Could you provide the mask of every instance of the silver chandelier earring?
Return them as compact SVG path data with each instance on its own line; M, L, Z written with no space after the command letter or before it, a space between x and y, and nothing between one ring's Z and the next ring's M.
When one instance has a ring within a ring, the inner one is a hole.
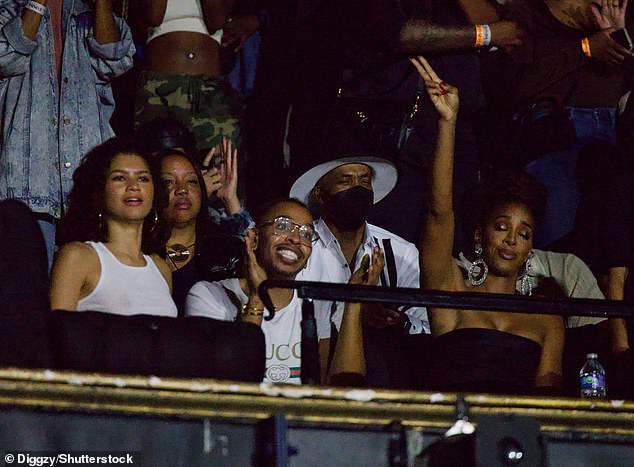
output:
M532 283L529 274L532 268L531 260L533 256L532 251L527 258L525 263L523 272L519 278L520 282L520 291L521 295L525 295L532 296Z
M481 244L477 243L475 246L474 251L477 257L475 261L472 263L468 269L468 280L472 286L478 286L482 284L486 279L488 274L488 267L485 261L482 257L483 250Z

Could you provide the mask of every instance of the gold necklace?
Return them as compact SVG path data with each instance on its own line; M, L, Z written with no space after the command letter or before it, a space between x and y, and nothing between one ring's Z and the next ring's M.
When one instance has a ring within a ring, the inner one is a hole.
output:
M177 271L180 267L179 264L186 262L190 259L195 242L187 246L180 244L173 244L166 247L167 256L170 261Z

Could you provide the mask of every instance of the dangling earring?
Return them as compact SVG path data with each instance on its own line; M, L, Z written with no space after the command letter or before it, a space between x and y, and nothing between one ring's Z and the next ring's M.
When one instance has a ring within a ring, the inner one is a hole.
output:
M101 212L99 212L98 215L98 220L99 222L98 227L100 233L103 228L103 217Z
M158 222L158 214L156 208L152 208L154 209L154 222L150 230L150 232L153 232L157 226Z
M532 250L527 258L525 263L523 272L519 278L520 282L520 291L521 295L525 295L532 296L532 285L531 280L529 274L532 268L531 260L533 256Z
M488 274L488 267L485 261L481 258L483 252L481 244L477 243L475 246L474 251L477 257L477 259L472 263L468 269L468 280L472 286L478 286L482 284L486 279Z

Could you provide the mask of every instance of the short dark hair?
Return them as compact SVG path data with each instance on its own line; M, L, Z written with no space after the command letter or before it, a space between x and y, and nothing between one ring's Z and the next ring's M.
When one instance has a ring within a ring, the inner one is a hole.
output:
M465 193L461 205L461 217L464 223L464 229L468 239L472 239L476 226L486 224L488 215L500 206L511 204L518 204L524 206L531 214L536 225L542 224L546 213L547 191L544 185L532 175L516 169L497 169L486 175L482 182L472 188Z
M192 157L197 156L197 151L195 137L186 124L177 119L168 117L160 117L149 121L138 127L135 133L135 138L140 150L144 153L153 153L164 150L168 150L179 147L182 148Z
M134 143L122 138L114 137L95 147L83 157L79 166L73 174L73 185L68 200L68 210L61 220L57 232L57 244L61 245L74 241L83 242L87 241L104 242L108 240L107 225L99 216L104 207L104 195L107 172L114 158L121 154L134 154L144 159L148 166L152 177L154 187L153 208L157 217L156 225L154 216L150 214L146 218L143 225L142 250L145 254L157 253L162 249L170 235L170 226L163 216L166 204L166 196L160 180L160 172L157 164L142 154Z
M268 217L271 211L278 205L287 203L294 204L301 207L305 209L310 213L310 211L306 205L300 201L295 198L285 197L280 197L271 200L259 206L253 213L253 219L256 225L258 225L269 220Z

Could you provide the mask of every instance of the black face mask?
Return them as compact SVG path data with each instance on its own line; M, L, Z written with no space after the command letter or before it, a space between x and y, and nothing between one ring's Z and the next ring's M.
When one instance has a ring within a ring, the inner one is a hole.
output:
M372 191L361 186L354 186L356 187L341 191L332 195L324 193L323 217L330 221L339 229L345 231L354 231L360 228L367 219L373 204L374 195Z

